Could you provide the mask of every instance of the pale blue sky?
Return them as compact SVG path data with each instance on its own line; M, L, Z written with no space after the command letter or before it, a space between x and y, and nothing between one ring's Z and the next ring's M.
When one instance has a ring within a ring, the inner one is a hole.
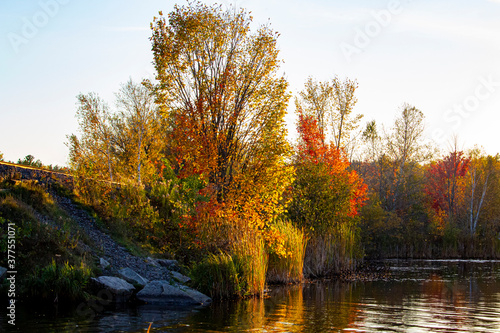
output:
M479 143L490 155L500 152L499 128L500 112L500 0L438 1L417 0L409 1L328 1L229 0L217 2L225 6L232 3L251 11L256 24L271 22L272 27L280 33L279 45L284 63L282 68L295 95L309 75L324 81L336 75L359 80L358 101L355 112L365 114L364 122L374 119L381 124L391 125L402 103L407 102L422 110L426 116L428 137L445 146L454 132L467 148ZM15 161L30 153L46 164L66 165L67 161L66 135L77 132L76 109L76 94L96 91L112 105L115 91L130 77L137 80L154 77L149 38L149 24L158 11L170 12L175 1L91 1L62 0L13 1L2 0L0 7L0 149L6 159ZM294 132L293 103L290 103L288 121L290 134Z

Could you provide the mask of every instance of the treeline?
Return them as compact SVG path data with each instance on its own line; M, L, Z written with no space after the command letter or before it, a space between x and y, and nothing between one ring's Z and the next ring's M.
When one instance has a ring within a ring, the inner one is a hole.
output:
M496 234L494 203L497 158L482 156L476 152L469 156L455 150L448 157L431 162L434 151L423 139L423 113L411 105L403 105L392 130L379 132L375 121L361 128L362 115L353 114L357 81L335 78L324 83L310 78L295 99L298 139L294 145L288 141L284 119L290 98L287 81L280 73L277 43L278 34L267 25L251 30L251 18L246 11L224 10L220 7L194 3L176 8L166 17L161 14L152 23L152 46L157 81L128 82L118 91L115 107L111 107L95 93L79 94L77 116L81 133L69 136L70 168L74 171L76 194L100 213L110 228L139 243L150 252L177 258L189 266L196 285L216 298L262 293L266 282L300 281L304 275L315 277L337 274L355 268L366 252L369 256L496 255ZM454 175L446 158L458 158L459 166ZM450 178L454 180L453 194L449 194Z
M358 170L369 187L369 199L361 211L363 242L367 254L371 257L450 258L498 258L500 254L500 212L498 202L500 198L499 186L500 156L485 155L478 147L464 151L459 148L457 139L451 143L448 152L434 152L422 144L423 116L420 111L405 107L399 119L395 122L393 131L390 135L377 133L375 122L370 123L363 134L364 140L370 144L366 148L367 157L364 161L355 163L354 167Z
M17 164L36 168L48 170L50 171L66 173L70 170L66 167L62 167L58 165L44 165L40 159L36 159L33 155L29 154L22 159L18 159L16 163ZM0 162L4 162L4 159L3 154L0 150ZM13 163L15 162L6 162L9 163Z

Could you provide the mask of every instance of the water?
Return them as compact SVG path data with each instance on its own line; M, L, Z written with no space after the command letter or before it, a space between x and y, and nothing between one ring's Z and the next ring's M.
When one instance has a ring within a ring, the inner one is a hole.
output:
M272 288L265 299L252 299L235 302L214 303L210 307L193 309L163 308L147 306L109 308L99 312L87 311L93 307L82 307L78 310L53 306L37 307L25 305L17 309L17 321L14 329L4 321L0 321L0 331L31 332L146 332L150 322L153 322L151 332L372 332L500 332L500 261L386 261L391 273L391 279L366 282L343 283L336 281L325 281L294 286Z

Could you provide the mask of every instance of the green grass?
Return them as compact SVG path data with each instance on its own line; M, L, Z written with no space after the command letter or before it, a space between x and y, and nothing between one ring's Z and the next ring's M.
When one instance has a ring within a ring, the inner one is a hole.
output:
M1 179L0 188L8 190L0 192L0 251L5 254L8 243L8 225L13 226L16 232L15 240L16 264L19 279L18 284L21 292L20 297L31 296L35 293L41 292L40 285L57 291L57 295L65 299L72 299L81 298L85 284L81 277L82 274L88 277L94 266L79 245L82 240L89 245L90 241L87 237L80 237L78 225L59 207L43 185L32 182L14 182L8 179ZM0 259L0 266L6 266L7 255Z
M73 266L66 262L58 265L54 259L50 264L41 268L37 266L32 275L31 275L24 281L23 285L24 293L31 297L49 300L66 301L77 301L89 298L86 288L91 276L91 269L86 266L83 262L78 266Z
M210 295L211 298L216 299L228 299L241 296L243 287L241 279L241 267L234 261L232 256L221 252L218 254L210 254L202 261L194 266L190 274L192 278L195 288L204 293Z

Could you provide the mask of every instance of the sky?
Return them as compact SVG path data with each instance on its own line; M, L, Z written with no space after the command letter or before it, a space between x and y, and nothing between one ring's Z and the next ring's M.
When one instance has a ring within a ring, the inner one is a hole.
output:
M353 112L364 115L362 123L374 120L381 126L390 128L405 102L419 108L425 115L427 138L446 150L455 134L464 150L478 144L485 152L493 155L500 152L500 0L365 0L340 1L314 0L307 1L289 0L207 0L203 3L242 7L251 12L255 26L268 23L280 34L278 45L282 62L281 71L290 83L290 91L295 97L309 76L324 82L334 77L356 79L359 85L356 94L358 101ZM186 5L187 1L71 0L3 1L0 5L0 150L5 160L16 161L30 153L47 165L68 165L67 135L78 132L76 96L81 93L96 92L113 106L119 86L130 78L137 81L155 78L150 41L150 24L159 11L168 14L175 4ZM286 122L292 139L295 132L294 103L291 99Z

